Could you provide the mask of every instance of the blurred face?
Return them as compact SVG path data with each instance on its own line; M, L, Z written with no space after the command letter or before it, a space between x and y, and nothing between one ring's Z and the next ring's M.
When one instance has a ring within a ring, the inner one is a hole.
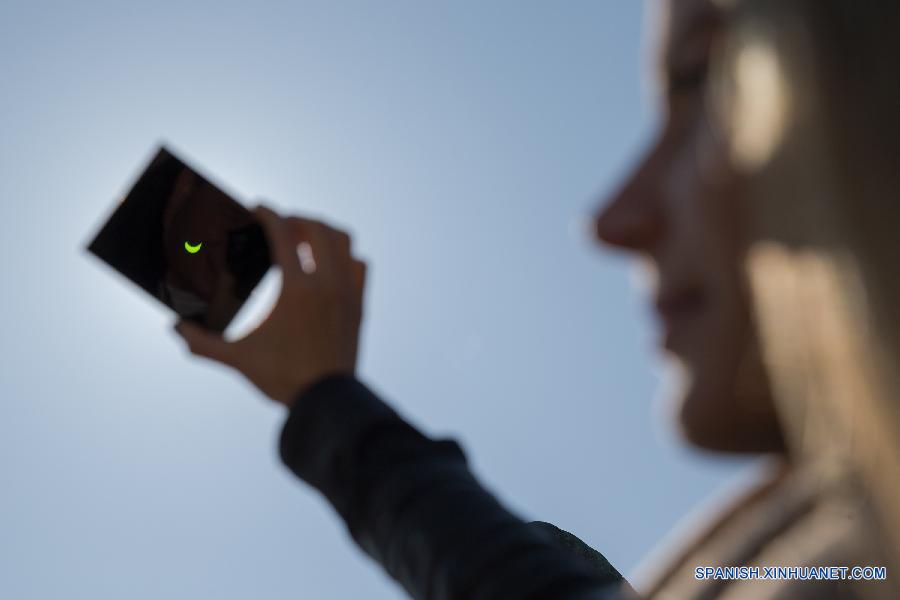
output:
M697 446L722 451L779 451L783 445L755 338L741 265L742 220L739 209L743 183L726 165L726 154L713 135L705 104L705 85L711 49L721 31L724 17L708 0L665 0L662 5L656 66L662 117L659 132L635 169L595 218L596 233L600 241L633 254L651 278L652 300L660 325L660 344L679 372L679 420L685 436Z

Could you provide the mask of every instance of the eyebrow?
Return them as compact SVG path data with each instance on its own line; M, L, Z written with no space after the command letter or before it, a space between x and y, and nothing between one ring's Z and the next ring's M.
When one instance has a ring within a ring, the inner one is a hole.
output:
M668 75L679 70L684 67L685 60L681 60L681 49L690 44L692 40L700 34L719 28L725 20L722 10L714 7L710 4L697 4L693 14L682 21L687 24L682 26L679 30L675 30L666 42L665 51L665 63L660 66L662 76L664 81L668 79Z
M725 20L721 10L711 10L700 3L694 13L682 21L687 24L673 32L665 42L663 49L665 62L657 62L656 77L659 92L665 97L672 91L673 81L682 79L687 71L689 77L694 78L694 72L705 69L706 64L696 64L690 54L691 43L696 44L696 40L701 36L720 27ZM685 58L686 53L689 57Z

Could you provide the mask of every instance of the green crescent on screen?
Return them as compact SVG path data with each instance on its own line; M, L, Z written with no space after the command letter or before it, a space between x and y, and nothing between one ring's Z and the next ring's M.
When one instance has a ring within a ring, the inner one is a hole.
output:
M202 242L200 242L195 245L191 245L191 244L185 240L184 247L187 252L191 254L196 254L200 250L202 246Z

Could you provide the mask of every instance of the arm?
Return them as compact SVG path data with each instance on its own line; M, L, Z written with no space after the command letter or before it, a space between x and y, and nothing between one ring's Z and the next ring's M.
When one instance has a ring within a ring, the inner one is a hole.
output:
M600 574L542 528L529 525L507 511L474 478L458 445L454 441L429 439L408 424L354 377L365 265L351 257L349 237L318 222L299 219L281 219L267 210L256 211L267 231L274 257L282 271L282 291L272 313L259 328L241 340L232 343L184 322L177 327L193 353L225 363L239 370L267 395L291 409L281 437L281 457L293 472L323 493L346 522L352 538L415 598L441 599L460 598L521 598L586 599L617 597L621 577L613 570ZM303 240L311 245L316 269L307 270L298 260L297 245Z
M592 571L590 564L555 544L545 528L529 525L507 511L475 480L458 445L453 441L428 439L396 415L365 386L350 376L334 376L322 379L298 397L283 430L280 447L282 459L295 474L321 491L343 518L353 539L415 598L551 598L600 597L603 590L611 592L623 582L614 569L601 576Z

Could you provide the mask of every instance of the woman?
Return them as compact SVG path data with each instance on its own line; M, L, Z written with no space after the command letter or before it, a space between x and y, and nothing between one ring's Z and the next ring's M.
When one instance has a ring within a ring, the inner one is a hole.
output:
M428 439L405 422L354 377L365 265L352 256L350 237L322 223L298 218L282 218L262 207L256 211L269 236L274 258L284 273L280 298L268 319L247 337L232 343L185 323L177 326L192 352L238 369L266 395L291 409L281 437L282 460L300 477L323 492L344 519L355 541L417 598L631 598L632 592L612 570L598 571L558 545L550 536L510 514L474 480L456 443ZM787 582L766 589L759 582L695 578L696 566L755 565L785 534L791 548L804 539L792 526L807 513L814 497L785 448L785 437L762 362L742 264L746 217L740 213L748 179L731 168L726 145L717 134L707 100L707 83L712 55L722 35L726 12L708 0L666 0L660 4L657 71L663 124L653 144L628 179L599 212L595 221L598 240L637 257L655 277L653 300L663 328L663 346L682 373L679 421L686 438L694 445L717 452L774 454L778 458L768 479L709 526L642 590L646 598L714 597L731 592L763 597L802 591L812 597L829 597L848 590L839 582ZM296 248L303 241L312 247L316 268L299 263Z

